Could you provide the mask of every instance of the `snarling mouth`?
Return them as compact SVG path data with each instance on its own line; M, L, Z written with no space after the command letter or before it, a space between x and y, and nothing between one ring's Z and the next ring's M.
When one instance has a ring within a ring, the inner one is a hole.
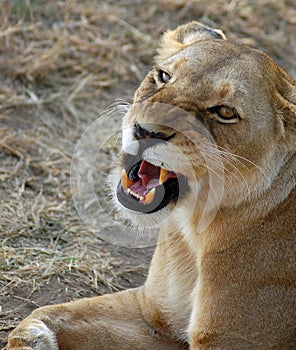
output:
M117 192L117 197L120 203L125 207L133 211L145 213L153 213L165 207L169 203L178 199L180 195L188 190L188 185L186 177L182 175L166 169L162 167L156 166L142 159L138 160L133 159L130 166L126 169L122 169L121 180L118 185Z

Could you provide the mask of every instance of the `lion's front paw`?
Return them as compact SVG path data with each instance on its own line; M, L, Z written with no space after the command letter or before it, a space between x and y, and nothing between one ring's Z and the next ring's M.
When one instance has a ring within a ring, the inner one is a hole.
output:
M55 336L51 330L41 321L37 319L27 319L18 326L9 336L7 350L58 350Z

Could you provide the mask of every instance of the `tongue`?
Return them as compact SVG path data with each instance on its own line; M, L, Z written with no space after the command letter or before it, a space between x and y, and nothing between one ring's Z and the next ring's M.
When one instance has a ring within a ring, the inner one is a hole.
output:
M138 175L141 180L142 185L147 187L150 188L154 187L159 184L160 168L161 167L157 167L143 160L140 166L140 168L138 172Z
M144 160L143 160L138 171L138 175L139 179L129 186L129 189L135 194L144 197L150 192L150 190L159 186L169 179L178 177L177 174L153 165Z

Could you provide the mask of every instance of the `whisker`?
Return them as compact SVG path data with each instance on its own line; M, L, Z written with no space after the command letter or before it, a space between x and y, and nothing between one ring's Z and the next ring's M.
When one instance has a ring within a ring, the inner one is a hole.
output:
M221 162L221 158L224 159L224 163L227 162L228 162L234 170L236 171L231 173L231 178L229 175L225 170L225 167L223 163L223 178L228 189L231 190L233 187L233 183L232 178L234 177L236 180L245 185L249 193L250 191L248 184L246 180L237 167L233 164L224 156L218 155L214 153L212 153L211 156L216 162L218 161L214 158L218 158L219 159L219 163ZM215 172L211 167L210 171L215 173ZM220 174L218 175L222 177ZM235 174L238 173L239 175Z
M229 179L225 179L224 165L223 164L222 175L221 172L221 159L217 157L216 153L211 153L212 158L211 159L208 157L209 153L207 153L207 162L206 167L209 173L210 173L216 176L216 178L223 182L227 187L230 191L231 187L232 189L231 182L227 180ZM205 164L200 162L201 161L195 161L194 160L193 165L199 167L205 167Z
M247 181L245 177L241 172L237 165L239 165L247 169L248 169L247 165L243 163L240 159L243 159L251 164L261 171L261 173L267 178L268 178L264 172L259 166L254 163L243 157L237 156L225 150L220 147L220 149L212 146L213 145L207 145L205 149L207 153L207 155L212 155L210 156L216 158L218 157L223 160L224 166L224 171L227 166L227 165L233 169L234 170L231 174L231 176L236 178L236 179L242 183L243 183L247 190L249 195L251 194L251 190ZM231 186L232 188L232 183L230 180L229 173L225 172L225 180L227 181L228 187ZM229 185L227 180L226 179L229 179Z
M102 111L99 116L110 117L119 117L117 116L123 117L128 111L130 107L130 104L126 101L122 99L118 99L107 107L107 108Z
M249 196L251 192L247 181L244 176L235 164L235 159L232 159L228 157L228 156L224 154L220 154L219 156L223 158L225 164L230 166L233 170L234 168L234 172L231 172L231 176L231 178L226 171L225 174L226 178L228 178L231 185L233 186L231 179L232 176L233 178L234 176L236 180L240 181L240 183L244 184L248 191Z
M250 164L260 171L266 179L269 179L269 177L258 164L255 163L245 157L238 155L234 154L230 152L224 148L220 146L217 146L219 152L221 152L235 159L235 161L239 162L239 164L247 168L247 165L242 162L241 160L242 160Z

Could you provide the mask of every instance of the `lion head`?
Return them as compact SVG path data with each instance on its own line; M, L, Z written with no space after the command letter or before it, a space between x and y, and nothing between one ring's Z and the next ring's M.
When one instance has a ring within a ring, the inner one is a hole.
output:
M113 174L114 195L120 207L134 223L140 222L146 224L150 222L158 223L164 216L179 221L194 216L200 219L204 213L213 213L211 221L219 209L223 207L233 208L256 200L272 187L282 167L295 153L296 89L296 83L264 53L250 47L227 40L221 31L212 29L196 22L192 22L165 33L159 48L154 67L147 75L136 92L133 103L122 121L122 149L119 166ZM279 197L285 195L285 187Z

